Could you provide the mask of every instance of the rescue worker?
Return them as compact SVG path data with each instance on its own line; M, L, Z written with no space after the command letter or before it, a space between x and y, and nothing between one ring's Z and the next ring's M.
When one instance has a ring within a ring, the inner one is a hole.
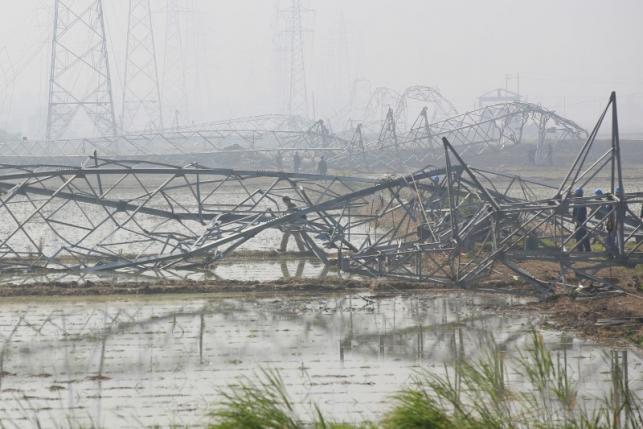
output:
M287 246L291 235L295 236L295 241L300 252L304 252L305 250L304 242L301 236L301 232L299 230L295 225L301 222L301 219L305 219L305 215L297 220L293 220L293 224L285 226L288 229L284 229L282 239L280 245L279 251L283 253L287 251ZM286 213L289 214L297 212L299 210L290 197L284 196L282 200L286 206Z
M573 209L572 214L576 227L575 234L575 238L578 244L577 247L580 252L591 252L591 246L587 230L584 224L587 219L587 206L578 203ZM584 193L582 187L575 190L575 198L582 198Z
M326 169L328 168L327 163L324 156L322 156L318 164L318 173L321 175L326 175L328 170Z
M599 221L604 221L604 227L607 233L607 236L605 244L606 250L610 257L613 257L616 252L616 223L614 206L607 204L601 205L596 208L594 217ZM599 199L603 198L605 193L599 188L594 191L594 196ZM611 200L611 196L606 197Z
M530 149L527 154L528 161L528 165L535 165L536 157L536 150L534 149Z
M547 150L546 155L547 161L549 165L553 165L553 146L550 142L547 146Z
M278 151L276 158L277 171L283 171L283 157L281 151Z
M295 173L299 173L301 166L301 160L300 156L298 152L295 152L293 159L293 170Z
M614 216L615 221L618 219L619 213L623 213L624 217L628 210L627 203L625 199L623 190L620 186L615 188L615 195L618 200L617 211ZM620 249L625 245L621 246L621 237L618 233L617 229L618 225L618 222L615 222L615 226L616 244L616 252L618 253Z

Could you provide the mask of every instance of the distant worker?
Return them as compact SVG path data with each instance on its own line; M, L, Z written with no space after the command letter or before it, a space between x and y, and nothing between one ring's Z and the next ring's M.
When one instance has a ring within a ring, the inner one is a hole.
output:
M304 222L306 218L305 215L299 217L289 224L284 226L282 239L280 245L279 252L286 252L288 243L291 235L295 237L296 244L300 252L304 252L305 250L304 242L300 228L298 225ZM286 213L290 214L298 212L299 210L290 197L284 196L282 200L286 206Z
M576 226L575 235L574 234L577 244L578 250L581 252L591 252L591 246L588 233L585 224L587 217L587 208L582 202L576 202L572 212L572 216ZM575 192L575 198L583 198L583 188L578 188Z
M619 218L621 212L625 216L628 211L628 206L627 202L625 198L623 189L618 185L615 190L615 195L618 201L617 206L616 212L614 216L615 221ZM622 237L616 230L618 226L618 222L615 222L615 229L614 233L616 237L616 250L615 248L616 253L619 253L621 248L624 248L624 244L620 241L626 237Z
M550 142L547 146L546 158L549 165L553 165L553 146Z
M293 170L295 173L299 173L301 166L301 160L300 156L298 152L295 152L293 159Z
M328 169L327 163L324 156L322 156L318 164L318 173L321 175L327 175Z
M599 221L603 221L605 230L607 233L607 238L605 244L606 250L610 257L612 257L617 253L616 246L616 219L615 206L607 204L596 207L594 217ZM605 193L599 188L594 191L594 196L599 199L603 198ZM609 195L607 197L608 200L613 200L613 196Z
M533 165L535 164L536 154L536 150L534 149L530 149L527 154L528 161L528 165Z
M277 170L279 171L283 171L283 157L281 151L278 151L277 155L276 156L276 160Z

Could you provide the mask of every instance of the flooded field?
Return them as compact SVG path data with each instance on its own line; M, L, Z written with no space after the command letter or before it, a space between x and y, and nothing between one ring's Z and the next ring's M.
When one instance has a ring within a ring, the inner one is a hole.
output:
M316 258L297 255L292 256L238 257L221 261L207 269L199 270L144 271L135 275L124 273L86 273L80 274L72 272L35 273L28 275L21 273L0 275L0 280L6 284L23 285L27 286L38 283L58 282L64 283L88 281L97 282L109 282L115 284L127 282L134 282L149 283L161 280L178 281L184 280L201 281L207 280L226 281L265 281L284 280L292 278L320 279L338 277L338 272L336 268L325 265ZM343 277L349 277L348 273L343 273Z
M537 315L497 310L517 302L519 298L458 292L438 292L409 295L393 291L389 294L302 296L224 296L212 295L144 298L5 300L0 306L0 421L7 427L51 427L67 424L119 427L138 427L156 424L202 425L220 397L220 389L242 377L252 377L261 368L277 368L302 411L313 399L327 416L351 422L379 418L386 409L390 396L405 384L416 369L423 367L439 372L456 358L475 359L491 337L508 354L515 354L528 343L531 326L540 322ZM546 343L568 361L581 381L581 395L599 395L610 388L610 350L563 334L546 331ZM630 352L628 358L629 387L640 392L643 388L643 359ZM508 367L508 383L518 390L523 381Z

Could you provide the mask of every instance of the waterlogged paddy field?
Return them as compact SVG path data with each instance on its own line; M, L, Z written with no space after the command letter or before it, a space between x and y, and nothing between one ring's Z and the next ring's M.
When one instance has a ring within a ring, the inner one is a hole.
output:
M5 300L0 306L0 421L7 427L51 427L71 423L112 427L138 427L155 424L201 425L220 397L220 389L244 376L252 377L260 367L279 369L290 392L304 412L313 399L325 414L341 420L354 421L379 418L388 408L390 395L406 384L414 371L423 366L439 373L459 356L474 360L491 336L510 355L529 344L530 325L539 322L536 315L499 311L497 305L516 303L516 297L448 292L407 295L393 292L379 295L269 296L246 297L230 296L194 296L139 298L20 300ZM574 376L581 378L581 395L599 395L608 391L611 384L609 350L550 330L544 336L556 355L566 357ZM630 351L628 358L629 388L641 392L643 388L643 359ZM523 383L509 363L506 377L512 388L520 389Z
M35 283L44 283L53 282L64 283L88 281L97 282L108 282L114 284L129 282L151 283L160 280L180 281L185 280L198 281L211 280L226 281L261 281L266 282L294 278L314 279L335 278L339 276L337 269L330 267L313 257L299 257L288 256L259 258L255 256L224 259L207 270L201 271L176 270L168 271L151 271L129 275L122 273L85 273L81 275L73 272L21 274L23 273L0 275L0 282L28 287ZM342 273L344 278L353 276Z

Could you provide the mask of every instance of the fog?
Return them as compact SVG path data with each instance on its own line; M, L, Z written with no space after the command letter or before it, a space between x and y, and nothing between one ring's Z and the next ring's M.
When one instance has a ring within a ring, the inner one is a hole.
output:
M306 71L310 117L329 118L349 102L352 84L357 78L374 88L384 86L400 92L410 85L426 85L438 88L462 112L473 109L478 96L496 87L519 91L526 100L550 108L589 128L613 89L618 92L621 127L625 135L643 132L643 98L643 3L639 0L553 0L531 1L489 0L482 1L386 0L311 0L306 3L311 12L304 14ZM288 7L288 1L244 0L179 0L186 96L182 123L202 123L234 117L287 112L288 89L283 44L279 34L282 24L278 10ZM3 1L0 7L0 128L30 136L42 136L46 114L53 8L53 0ZM124 71L128 0L104 0L105 17L116 111L120 111ZM151 0L159 70L163 76L166 0Z

